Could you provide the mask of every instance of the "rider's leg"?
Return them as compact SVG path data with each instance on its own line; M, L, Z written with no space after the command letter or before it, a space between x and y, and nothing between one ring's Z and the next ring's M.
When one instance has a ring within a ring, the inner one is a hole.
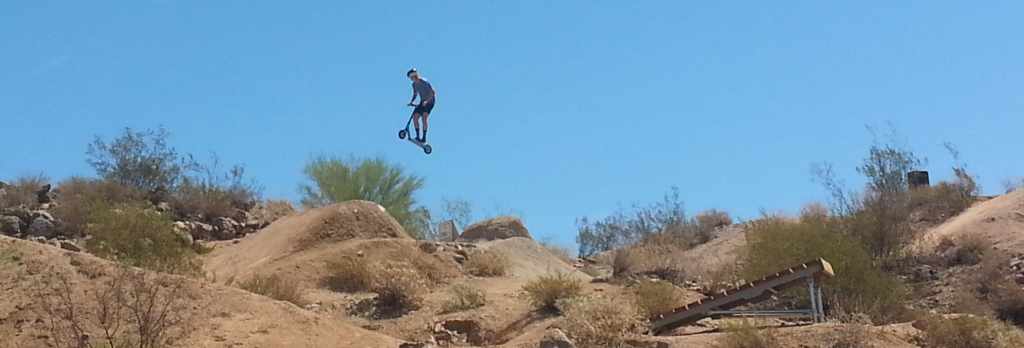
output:
M423 124L423 135L422 142L426 142L427 136L427 119L429 115L429 113L424 113L422 114Z
M414 113L413 118L416 134L416 140L419 140L420 136L420 127L419 120L421 116L421 114L415 114Z

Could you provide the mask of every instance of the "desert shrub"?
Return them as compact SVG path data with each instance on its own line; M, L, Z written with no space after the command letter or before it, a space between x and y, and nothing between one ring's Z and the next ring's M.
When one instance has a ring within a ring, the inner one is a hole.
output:
M59 204L50 209L53 215L60 219L59 229L65 236L79 236L86 233L86 229L90 221L90 217L97 204L116 205L123 204L140 203L144 202L145 192L139 189L122 185L112 180L94 179L79 177L70 177L60 182L55 190Z
M645 275L654 277L677 284L682 284L687 278L687 273L683 266L687 264L679 259L681 255L678 249L669 244L651 243L642 243L636 246L628 247L616 252L612 263L613 277L627 277L631 275Z
M800 214L800 218L806 220L818 220L827 218L830 215L828 207L823 204L816 201L805 205L801 210Z
M377 262L370 264L370 271L373 276L370 291L377 294L376 301L377 307L393 311L401 311L418 309L422 303L421 293L426 287L426 282L422 275L417 271L416 267L406 262L390 261Z
M480 288L466 284L457 284L452 287L452 292L453 296L444 302L442 306L442 313L452 313L484 306L486 303L486 297L484 293Z
M270 275L256 275L244 281L237 283L237 287L250 292L283 301L290 302L300 307L304 306L308 303L303 296L302 292L297 283L286 279L279 275L274 274Z
M173 147L169 147L166 141L169 133L161 127L157 129L135 132L126 127L124 134L107 144L98 137L88 145L87 153L91 158L87 161L101 178L114 181L124 186L132 187L148 191L163 189L173 190L187 175L190 171L198 170L201 166L190 156L180 156Z
M212 166L199 166L205 172L204 176L185 177L177 187L169 203L181 218L198 217L208 221L220 217L233 217L235 210L248 211L260 198L261 190L253 184L243 181L244 173L244 168L236 165L226 173L219 175L215 174L214 171L219 161L214 157Z
M695 218L697 229L697 244L703 244L708 242L714 238L714 233L718 228L732 225L733 221L729 214L726 212L715 210L710 210L698 214Z
M718 343L721 348L780 348L781 346L772 330L760 330L752 321L745 320L734 321L726 322L722 327L724 335L720 336Z
M585 257L593 254L622 248L647 239L654 235L668 235L677 236L673 240L685 241L686 246L692 245L697 239L695 235L696 227L696 222L686 217L682 202L679 199L678 188L672 187L673 193L664 195L664 201L644 206L634 205L629 210L620 208L617 212L602 219L591 222L587 217L577 218L578 233L576 240L579 246L579 256Z
M506 275L510 267L510 259L503 253L496 250L477 250L468 254L469 256L464 264L465 269L471 274L476 276L493 277L498 277Z
M697 273L702 282L702 292L705 294L713 294L727 289L738 283L740 279L737 275L737 269L735 263L729 262L719 265L698 269Z
M32 175L23 175L18 177L10 184L3 187L5 193L0 195L0 208L11 207L16 207L20 205L24 205L30 207L38 204L38 199L37 192L45 185L49 183L50 179L42 173Z
M870 343L870 333L865 325L849 324L840 327L834 331L834 334L829 343L828 348L876 348L873 344Z
M645 281L633 286L631 290L633 295L636 306L645 317L651 317L655 315L667 312L679 306L682 299L677 289L673 284L665 282Z
M923 348L1001 348L1020 347L1024 346L1024 334L1018 329L1006 323L992 318L965 315L952 318L937 316L929 316L923 319L920 324L923 332Z
M564 262L571 264L573 259L571 256L571 252L569 248L564 246L558 245L549 241L541 241L540 244L547 250Z
M893 323L903 318L903 301L908 297L908 290L893 276L874 267L871 256L857 240L851 237L831 231L835 229L830 219L808 220L797 222L767 216L752 223L747 233L747 245L740 273L741 277L749 280L758 279L784 269L819 258L824 258L830 263L838 276L821 280L826 298L841 299L847 301L842 304L848 312L869 314L876 323ZM791 290L787 293L801 303L810 303L806 292Z
M91 253L100 257L155 271L188 275L201 275L201 264L190 247L184 244L174 231L169 217L139 205L126 205L111 206L104 204L97 204L90 215L87 232L94 237L86 242L86 249Z
M380 205L405 228L410 235L423 240L431 233L426 208L418 206L414 195L423 185L423 178L414 174L408 174L401 165L389 163L384 158L352 158L347 161L331 157L318 157L310 160L305 166L303 171L309 183L301 184L303 194L302 203L306 208L314 208L351 200L363 200L375 202Z
M175 340L186 338L196 328L192 324L192 306L203 306L186 286L186 279L179 277L166 277L122 266L110 276L101 281L99 290L89 293L75 289L69 276L53 269L41 270L42 278L35 285L39 299L38 311L50 333L49 338L56 347L162 348L172 346Z
M990 305L995 313L998 319L1011 322L1016 325L1020 326L1024 326L1024 289L1020 288L1017 284L1007 279L997 287Z
M986 237L978 233L966 233L955 236L949 240L952 247L945 251L945 258L949 266L963 265L975 265L981 263L985 255L992 248L992 242Z
M287 199L275 200L269 199L262 203L257 205L252 213L253 217L256 219L269 222L273 222L285 216L295 213L296 210Z
M561 299L579 297L582 293L582 282L568 273L556 272L557 273L539 276L525 284L523 288L527 295L531 304L542 309L556 309L555 305L557 300Z
M371 290L373 283L374 275L369 267L369 263L364 257L350 256L346 256L334 261L329 261L326 265L328 274L325 280L325 285L330 289L334 291L351 293L367 291Z
M572 339L581 347L622 347L627 345L627 340L637 335L643 327L644 323L641 313L627 302L617 301L605 298L579 297L559 299L556 303L556 307L562 314L564 318L562 325L568 336Z

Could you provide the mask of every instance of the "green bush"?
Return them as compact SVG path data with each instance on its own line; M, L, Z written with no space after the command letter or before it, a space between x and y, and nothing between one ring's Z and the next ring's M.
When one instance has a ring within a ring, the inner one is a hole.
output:
M484 306L486 303L486 297L483 291L479 288L471 285L463 284L455 284L452 288L453 297L444 302L442 306L442 313L452 313L467 310Z
M201 273L201 264L190 247L184 244L174 231L171 220L167 216L141 205L128 204L113 206L100 203L96 205L90 215L87 231L93 238L86 243L87 250L96 256L155 271L189 275L197 275Z
M952 318L937 316L930 316L923 319L917 326L923 327L923 348L1009 348L1024 347L1024 334L1017 328L1004 322L990 318L965 315Z
M191 156L180 156L173 147L169 147L166 141L169 133L160 126L159 129L134 132L129 128L125 128L125 133L108 144L98 137L88 146L87 152L91 157L87 162L93 167L101 178L114 181L122 185L149 191L164 189L173 190L186 177L188 172L202 168Z
M823 289L827 293L826 298L843 299L846 312L868 314L877 323L894 323L905 315L902 304L910 292L894 277L874 267L871 257L857 240L831 231L835 229L830 219L807 220L795 222L773 217L765 217L752 223L747 235L747 244L740 275L747 280L758 279L784 269L815 259L822 258L831 263L837 277L823 279ZM802 303L810 304L806 292L793 289L788 293Z
M309 161L305 166L303 171L310 183L301 184L303 194L302 203L306 208L320 207L351 200L364 200L374 202L380 205L406 229L409 234L420 239L426 238L430 233L426 208L418 207L414 194L422 187L424 178L406 172L400 165L387 163L383 158L352 159L347 162L337 158L318 157Z
M577 297L560 299L556 303L556 307L562 314L564 318L562 325L568 335L579 347L621 347L628 346L627 340L636 336L644 326L644 320L641 313L627 302L618 301L606 298Z
M527 293L530 303L535 306L544 309L556 309L555 304L560 299L579 297L582 293L582 282L569 274L558 272L557 273L540 276L529 282L523 286L523 290Z
M56 188L58 204L50 210L55 217L59 218L61 222L59 226L62 234L69 236L80 236L85 234L93 211L98 204L114 205L127 204L143 204L145 199L145 192L139 189L122 185L114 181L79 177L70 177L60 182Z
M238 283L237 286L242 289L253 293L284 301L290 302L300 307L304 306L308 303L302 295L302 291L298 286L296 282L290 281L276 274L270 275L259 275L257 274L249 279Z

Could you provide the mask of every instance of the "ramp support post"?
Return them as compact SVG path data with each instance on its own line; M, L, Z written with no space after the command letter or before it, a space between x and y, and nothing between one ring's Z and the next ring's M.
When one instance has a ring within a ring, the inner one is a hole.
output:
M812 322L814 323L818 323L818 317L817 302L815 298L815 294L814 281L813 277L807 277L808 283L811 306Z
M822 290L820 286L819 286L817 290L817 296L818 304L817 306L822 322L824 322L825 314L824 315Z

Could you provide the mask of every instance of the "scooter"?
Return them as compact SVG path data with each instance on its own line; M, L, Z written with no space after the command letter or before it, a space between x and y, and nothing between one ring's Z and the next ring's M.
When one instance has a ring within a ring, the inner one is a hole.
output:
M409 129L410 124L413 119L413 115L411 115L404 130L400 130L398 134L400 139L406 139L408 135L408 141L412 143L423 149L426 154L430 154L432 151L432 147L428 144L420 142L410 136Z

